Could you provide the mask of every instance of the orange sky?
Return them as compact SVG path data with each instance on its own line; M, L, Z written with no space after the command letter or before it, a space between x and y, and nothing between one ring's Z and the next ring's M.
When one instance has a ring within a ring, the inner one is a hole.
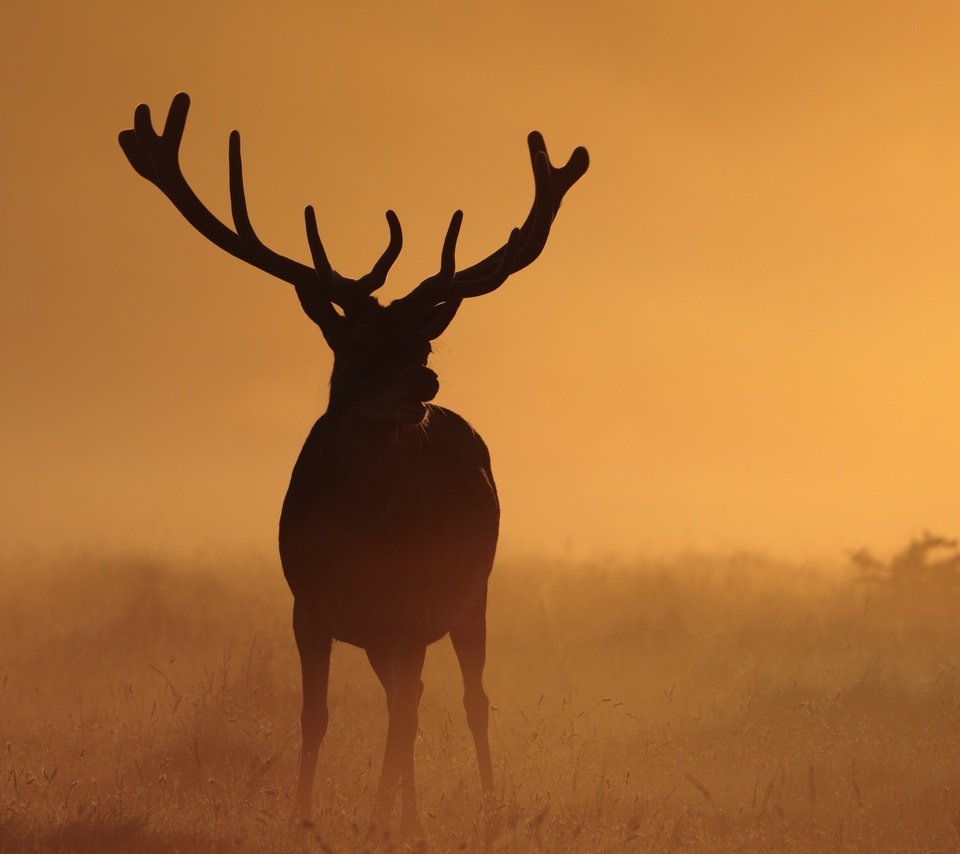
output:
M369 4L178 2L156 7L117 2L4 4L0 34L3 122L0 344L4 505L0 534L10 549L66 546L271 549L289 471L311 422L323 409L331 359L317 329L301 314L291 288L235 261L198 237L158 192L131 171L115 141L141 100L161 115L181 88L194 98L181 155L189 180L215 210L227 216L226 139L234 126L243 133L248 197L254 224L274 249L307 260L301 208L314 202L332 260L348 276L367 269L387 241L383 210L398 210L407 242L384 293L395 297L434 271L450 211L466 210L458 257L466 264L488 254L525 215L532 193L524 134L543 130L556 161L582 143L592 152L592 169L568 197L543 257L494 294L466 304L436 350L442 397L475 424L490 444L504 508L503 549L577 554L756 548L790 556L837 555L847 546L894 547L923 528L960 534L960 414L955 327L960 308L960 7L956 3L526 2Z

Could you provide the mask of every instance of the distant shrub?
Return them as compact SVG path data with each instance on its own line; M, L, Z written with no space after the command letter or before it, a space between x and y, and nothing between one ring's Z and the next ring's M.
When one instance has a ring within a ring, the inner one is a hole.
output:
M942 589L947 588L954 589L960 587L960 541L924 531L921 536L915 538L886 562L876 558L872 552L865 548L849 552L849 558L865 581L888 584L900 588L910 588L920 590Z

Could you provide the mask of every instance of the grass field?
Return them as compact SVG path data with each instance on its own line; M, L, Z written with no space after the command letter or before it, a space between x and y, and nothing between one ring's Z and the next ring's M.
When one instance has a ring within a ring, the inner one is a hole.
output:
M290 600L276 561L261 559L179 562L75 556L3 564L0 615L0 851L86 852L341 851L955 851L960 849L960 601L956 586L924 576L883 576L866 584L852 568L820 572L749 557L680 559L667 564L565 566L535 561L498 563L492 585L487 686L495 708L491 724L498 796L483 805L452 649L445 640L428 651L416 760L424 838L406 842L369 823L385 730L385 701L362 653L341 644L333 649L331 726L321 752L315 827L290 826L298 748L299 674L289 623Z

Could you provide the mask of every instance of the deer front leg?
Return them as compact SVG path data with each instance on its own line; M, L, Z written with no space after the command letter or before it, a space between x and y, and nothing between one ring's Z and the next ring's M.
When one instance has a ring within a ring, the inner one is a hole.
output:
M330 658L332 641L330 634L294 604L293 628L301 662L303 693L301 717L302 747L296 801L297 818L306 822L311 821L312 809L312 794L319 749L328 726L328 711L327 700Z
M486 630L485 618L486 606L486 589L465 620L449 633L460 664L464 685L464 705L468 724L475 743L482 788L487 796L493 792L493 775L488 733L489 701L482 682L483 669L485 664Z
M386 650L368 654L379 676L385 671L385 661L389 656L390 678L390 689L388 693L388 733L376 808L381 819L387 819L398 787L401 795L401 832L408 836L418 830L414 768L414 751L418 722L418 706L423 687L420 679L427 646L417 643L401 643L392 645Z

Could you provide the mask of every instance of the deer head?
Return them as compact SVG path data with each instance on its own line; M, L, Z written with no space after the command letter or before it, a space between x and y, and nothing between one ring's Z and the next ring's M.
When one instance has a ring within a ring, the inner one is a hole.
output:
M238 258L294 286L303 311L318 325L334 355L329 411L346 408L370 420L419 424L426 412L425 403L434 398L439 388L436 374L426 366L431 342L444 331L465 299L494 291L511 275L530 264L541 254L565 192L588 170L588 151L579 146L562 168L551 165L542 136L535 131L527 137L535 181L535 197L528 216L502 246L481 261L457 271L455 253L463 212L455 211L444 239L439 272L420 283L407 295L383 307L372 294L382 286L403 245L400 223L393 210L385 213L390 233L389 244L370 272L356 280L340 275L330 264L319 235L313 207L305 208L305 223L313 267L275 253L259 239L249 220L243 183L239 132L232 131L229 141L229 180L233 230L213 215L195 194L183 176L178 157L190 102L185 92L174 96L162 133L155 132L147 104L136 107L133 128L119 133L119 143L135 171L158 187L191 225L211 242Z

